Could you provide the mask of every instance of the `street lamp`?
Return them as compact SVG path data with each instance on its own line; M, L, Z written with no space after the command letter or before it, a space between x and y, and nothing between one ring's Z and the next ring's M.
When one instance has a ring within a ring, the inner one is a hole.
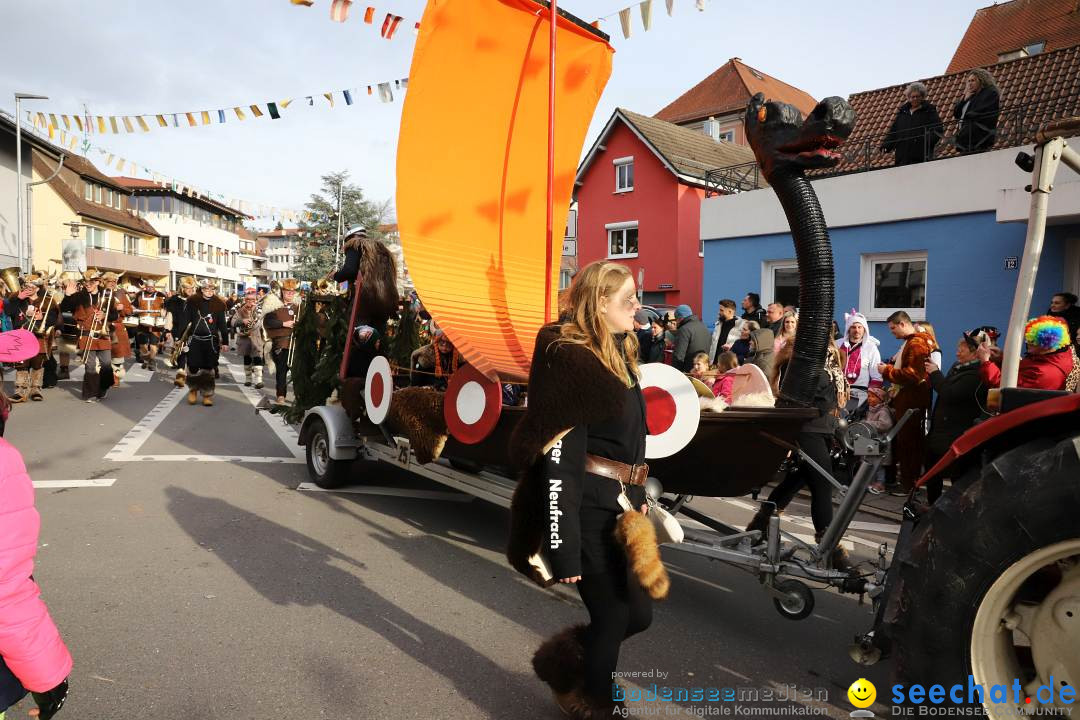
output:
M48 96L15 92L16 142L16 176L17 180L16 217L16 231L19 265L23 272L30 272L29 260L24 264L23 241L23 206L24 200L23 193L21 129L21 100L47 100Z

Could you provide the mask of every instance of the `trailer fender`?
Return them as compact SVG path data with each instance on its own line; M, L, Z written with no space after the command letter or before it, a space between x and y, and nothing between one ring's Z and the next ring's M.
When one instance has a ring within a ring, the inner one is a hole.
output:
M328 449L331 460L352 460L357 458L360 443L354 431L352 423L342 407L334 405L322 405L310 409L305 415L299 431L299 444L305 446L310 439L312 425L317 420L321 420L327 429L328 437L332 439Z

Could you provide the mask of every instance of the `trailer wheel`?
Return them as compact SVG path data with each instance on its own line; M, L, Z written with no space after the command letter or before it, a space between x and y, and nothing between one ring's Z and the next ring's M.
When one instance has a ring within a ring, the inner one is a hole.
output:
M319 487L325 489L336 489L346 483L349 473L349 461L331 459L330 453L330 440L327 428L323 420L315 417L311 422L308 441L306 447L306 462L309 474L313 482Z
M808 586L797 580L788 579L774 583L774 588L786 596L782 598L774 598L773 603L779 613L785 618L791 620L800 620L809 616L814 609L815 601L813 593Z
M893 636L897 651L897 675L908 684L964 685L964 703L968 676L987 690L995 685L1011 686L1017 678L1024 689L1017 703L995 705L986 697L990 718L1016 717L1017 712L1034 707L1038 686L1051 683L1075 687L1080 681L1080 587L1080 532L1077 521L1080 510L1080 440L1069 438L1062 441L1039 439L1008 451L982 467L943 496L920 522L907 547L899 550L899 614Z

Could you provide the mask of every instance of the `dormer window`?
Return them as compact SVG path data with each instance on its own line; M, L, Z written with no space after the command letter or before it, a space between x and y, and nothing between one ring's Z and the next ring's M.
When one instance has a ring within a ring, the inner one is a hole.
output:
M634 190L634 173L633 156L628 157L618 158L613 161L615 169L616 179L615 193L626 192Z

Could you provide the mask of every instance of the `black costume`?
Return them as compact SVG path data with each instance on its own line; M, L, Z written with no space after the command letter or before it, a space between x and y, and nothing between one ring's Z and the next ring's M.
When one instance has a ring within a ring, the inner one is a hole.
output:
M511 454L531 464L516 489L512 505L512 526L508 555L511 565L535 579L527 558L538 550L549 559L555 579L581 576L577 589L591 616L588 627L565 630L544 643L532 661L538 674L557 694L578 693L593 706L605 708L612 702L612 674L616 668L621 641L649 627L653 603L642 579L631 571L626 552L634 550L616 541L616 529L627 516L641 517L639 512L624 513L619 503L620 482L584 471L588 454L632 466L643 464L646 432L644 399L639 384L628 387L583 346L556 342L558 325L544 326L538 335L530 375L528 411L513 435ZM625 485L629 503L636 510L646 501L643 486Z
M203 392L204 404L210 404L207 400L213 396L215 389L215 378L221 346L228 346L228 331L225 315L226 308L223 300L216 295L206 299L201 291L186 300L189 322L195 323L188 339L188 348L186 362L188 373L186 380L189 391L189 402L193 403L194 392Z
M947 374L943 374L940 369L930 374L929 381L937 395L926 443L925 469L929 469L938 462L957 438L973 426L978 418L986 416L988 387L982 381L979 361L954 364ZM929 503L933 503L942 494L944 475L938 474L926 484Z
M185 298L178 293L166 299L165 304L166 313L170 316L171 324L165 329L172 337L174 343L180 343L191 319L191 314ZM179 387L184 386L185 382L187 358L187 351L182 349L177 356L176 363L177 374L174 383Z

